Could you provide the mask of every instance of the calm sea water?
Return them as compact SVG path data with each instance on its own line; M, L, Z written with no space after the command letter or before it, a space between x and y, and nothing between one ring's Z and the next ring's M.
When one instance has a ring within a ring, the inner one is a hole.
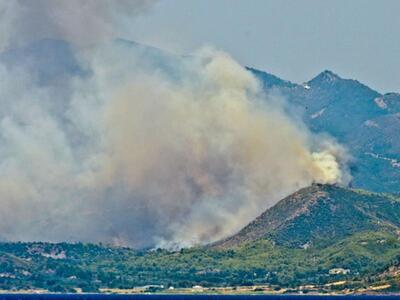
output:
M320 300L326 299L365 300L399 300L400 296L367 296L363 295L351 296L317 296L297 295L299 296L291 295L116 295L82 294L36 294L32 295L24 294L4 294L0 296L0 300L19 300L17 299L26 300L32 299L35 300L109 300L187 300L263 300L261 299L270 300L289 300L293 299L300 300Z

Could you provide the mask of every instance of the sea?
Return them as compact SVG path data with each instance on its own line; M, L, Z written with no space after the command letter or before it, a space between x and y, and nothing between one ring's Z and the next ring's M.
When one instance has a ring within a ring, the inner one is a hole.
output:
M142 295L124 295L90 294L0 294L0 300L30 300L28 299L37 300L176 300L253 300L289 300L293 299L298 300L322 300L326 299L353 300L399 300L400 296L392 295L334 295L336 296L328 295L295 295Z

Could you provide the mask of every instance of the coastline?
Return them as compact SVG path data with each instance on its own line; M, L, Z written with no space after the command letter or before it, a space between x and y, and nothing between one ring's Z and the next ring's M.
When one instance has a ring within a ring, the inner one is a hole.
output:
M43 289L11 290L0 290L0 296L7 295L67 295L70 297L82 295L90 295L98 296L117 295L124 296L147 295L172 296L225 296L274 296L377 296L381 297L388 296L400 296L400 292L382 292L384 285L381 290L374 287L367 289L347 289L335 291L319 289L311 286L295 288L282 288L278 289L267 286L242 286L238 287L219 287L185 288L164 289L157 291L149 291L142 288L123 289L103 288L99 289L99 292L84 292L80 289L76 288L76 293L53 292Z

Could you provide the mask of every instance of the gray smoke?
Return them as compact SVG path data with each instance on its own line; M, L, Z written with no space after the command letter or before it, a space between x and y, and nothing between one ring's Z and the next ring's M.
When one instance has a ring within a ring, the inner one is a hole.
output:
M203 49L188 57L179 59L133 43L106 40L119 35L102 29L96 33L96 46L75 48L75 53L86 72L71 75L61 84L37 82L31 69L22 64L12 68L0 65L0 196L0 236L5 240L100 241L139 247L181 247L210 242L230 235L285 195L314 182L347 184L349 177L346 167L347 156L344 149L328 137L312 135L303 125L286 114L282 100L264 94L255 77L225 53L211 49ZM61 8L88 3L86 14L93 14L93 21L118 19L120 8L129 1L120 1L108 9L97 1L40 1L17 1L18 5L48 19L58 24L54 34L79 45L92 30L75 35L75 27L53 12ZM135 13L144 9L141 0ZM42 10L38 10L29 3L37 3Z
M156 0L44 0L0 0L0 47L20 46L32 41L45 38L54 38L68 41L79 46L86 46L115 37L119 37L130 32L129 24L136 16L149 10Z

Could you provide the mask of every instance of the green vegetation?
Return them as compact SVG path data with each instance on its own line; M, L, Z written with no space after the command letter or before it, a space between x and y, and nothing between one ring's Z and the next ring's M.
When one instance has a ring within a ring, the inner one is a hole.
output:
M80 288L84 291L96 291L100 288L113 288L126 289L148 285L183 287L198 285L206 287L264 285L293 288L300 285L310 284L319 285L342 280L356 282L360 286L384 280L379 275L400 264L399 215L399 203L397 198L328 186L314 185L285 199L262 215L235 236L210 246L170 251L160 249L144 251L81 243L70 244L30 243L0 243L0 289L24 289L39 288L65 292ZM396 289L398 278L390 276L391 288Z
M199 248L186 249L176 252L169 252L165 250L157 250L146 252L140 252L125 248L116 248L85 244L10 243L0 244L0 289L18 289L41 288L57 291L72 291L76 287L81 288L85 291L95 291L99 288L103 287L124 289L152 284L179 287L190 287L194 285L209 286L225 286L267 284L292 287L302 284L321 284L344 279L365 278L384 271L390 266L400 263L400 248L398 237L388 232L363 232L342 240L324 248L311 247L307 249L297 249L274 245L274 243L267 240L262 240L231 249ZM329 275L329 270L335 268L350 269L350 274ZM65 253L65 258L56 258L64 256L59 253Z

